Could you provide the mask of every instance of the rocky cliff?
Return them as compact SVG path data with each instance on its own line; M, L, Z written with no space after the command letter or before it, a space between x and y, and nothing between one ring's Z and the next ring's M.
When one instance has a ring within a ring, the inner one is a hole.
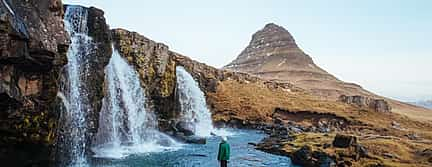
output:
M130 64L134 66L139 73L141 82L146 94L149 98L150 106L154 108L155 111L159 116L162 126L166 124L166 120L175 117L176 110L178 110L175 100L175 63L168 48L165 44L155 42L135 32L131 32L123 29L112 30L113 40L116 48L119 52Z
M68 36L64 30L63 21L63 8L60 0L32 0L28 1L0 1L0 135L0 160L4 166L28 166L32 165L46 166L52 159L50 152L55 141L58 124L59 113L54 110L55 105L61 67L66 64L66 54L69 42Z

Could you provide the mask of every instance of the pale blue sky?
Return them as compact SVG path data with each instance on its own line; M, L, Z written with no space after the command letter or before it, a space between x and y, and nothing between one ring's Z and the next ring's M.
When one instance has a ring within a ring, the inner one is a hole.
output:
M263 27L266 23L273 22L286 28L294 37L302 49L313 58L317 64L344 81L357 83L378 94L407 101L426 99L432 99L432 30L432 0L418 0L414 1L402 0L296 0L219 0L215 1L189 0L176 1L158 0L62 0L65 3L99 7L105 11L108 23L113 28L119 27L135 31L154 40L167 44L173 50L215 67L221 67L235 58L248 43L253 33Z

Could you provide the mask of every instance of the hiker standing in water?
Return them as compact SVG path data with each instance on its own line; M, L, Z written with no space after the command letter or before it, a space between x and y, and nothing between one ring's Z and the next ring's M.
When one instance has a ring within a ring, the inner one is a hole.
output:
M223 135L221 143L219 145L218 157L217 157L219 162L220 162L221 167L227 167L228 162L230 155L230 146L227 142L227 137Z

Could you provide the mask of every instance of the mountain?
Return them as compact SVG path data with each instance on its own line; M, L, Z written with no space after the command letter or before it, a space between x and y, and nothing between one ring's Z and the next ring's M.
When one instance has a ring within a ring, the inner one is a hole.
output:
M432 109L432 100L428 100L424 101L412 102L413 105L415 105L427 108Z
M290 82L300 87L313 92L313 94L318 95L325 98L336 99L341 95L356 95L371 96L371 93L363 89L358 85L344 82L340 80L315 64L311 57L305 53L299 48L291 34L284 28L273 23L270 23L254 34L248 46L241 52L239 56L224 68L235 71L248 73L267 79L272 79Z
M432 111L409 104L386 98L372 93L364 89L359 85L342 81L315 64L312 58L308 55L297 45L295 40L291 34L284 28L273 23L269 23L262 29L253 34L252 38L248 46L240 53L236 59L224 67L224 69L237 72L247 73L265 79L291 83L310 92L312 94L322 99L333 100L339 100L342 95L349 96L360 96L364 99L370 98L379 99L384 99L391 104L392 111L421 119L432 117Z

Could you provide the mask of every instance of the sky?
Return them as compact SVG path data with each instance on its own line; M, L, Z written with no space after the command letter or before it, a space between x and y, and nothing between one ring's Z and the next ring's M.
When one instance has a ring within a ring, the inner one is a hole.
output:
M123 28L137 32L153 40L167 44L172 50L204 63L217 67L222 67L237 57L240 52L247 46L253 33L262 28L268 23L275 23L286 28L294 37L298 44L318 65L343 81L358 83L367 89L381 95L405 101L412 101L432 99L432 9L432 0L418 0L414 1L400 0L301 0L222 0L213 1L193 0L172 1L166 0L63 0L63 3L97 7L104 10L107 21L111 28Z

